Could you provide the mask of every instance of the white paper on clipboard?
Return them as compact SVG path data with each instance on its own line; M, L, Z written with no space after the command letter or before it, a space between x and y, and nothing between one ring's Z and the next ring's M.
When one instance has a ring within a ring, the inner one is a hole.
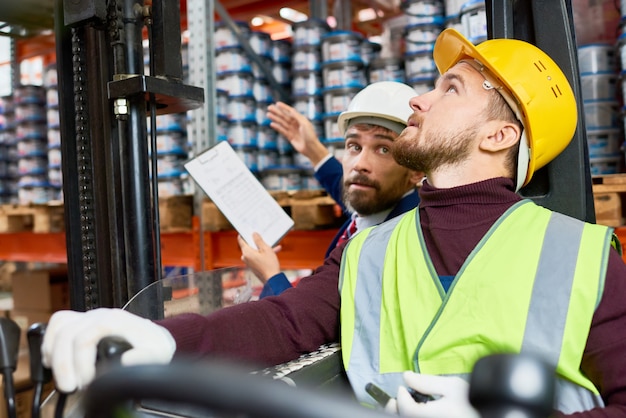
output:
M222 141L184 164L185 168L196 182L209 197L248 244L256 248L252 236L253 232L258 232L266 243L273 247L294 226L294 222L250 171L228 142Z

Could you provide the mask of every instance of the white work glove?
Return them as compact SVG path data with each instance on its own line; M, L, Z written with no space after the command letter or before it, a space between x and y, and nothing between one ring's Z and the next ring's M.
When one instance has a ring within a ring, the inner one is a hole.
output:
M126 339L133 348L123 353L121 359L122 365L150 364L150 363L165 364L170 362L176 349L176 344L169 331L149 320L119 309L100 308L85 312L67 311L59 311L53 314L48 323L42 345L42 359L44 366L52 369L57 389L67 394L85 387L95 378L97 347L99 342L103 337L116 336Z
M408 371L402 374L406 385L421 393L434 396L435 400L422 403L415 402L405 387L399 387L396 401L399 415L403 416L425 418L480 418L478 412L470 405L468 396L469 392L469 384L460 377L452 376L441 376L421 374Z

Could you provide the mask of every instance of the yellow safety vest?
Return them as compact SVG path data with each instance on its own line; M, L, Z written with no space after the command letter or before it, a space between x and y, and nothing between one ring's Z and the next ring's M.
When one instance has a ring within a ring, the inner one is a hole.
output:
M369 382L374 382L394 395L401 381L401 374L405 369L428 374L469 376L475 362L488 354L504 352L539 354L556 367L559 378L556 408L567 413L603 405L597 389L581 372L579 368L592 318L603 290L612 230L603 226L589 224L543 208L528 200L523 200L509 209L491 228L468 257L446 293L430 260L419 223L419 213L417 209L393 220L357 234L344 251L340 275L342 352L345 369L360 401L374 403L362 388Z

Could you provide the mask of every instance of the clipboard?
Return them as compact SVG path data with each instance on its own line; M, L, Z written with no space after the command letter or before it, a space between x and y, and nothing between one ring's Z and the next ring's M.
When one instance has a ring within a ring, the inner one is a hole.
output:
M274 247L286 233L294 226L294 222L291 218L269 193L248 168L227 141L221 141L184 164L186 170L198 185L209 197L247 243L256 249L252 236L253 232L259 233L265 242Z

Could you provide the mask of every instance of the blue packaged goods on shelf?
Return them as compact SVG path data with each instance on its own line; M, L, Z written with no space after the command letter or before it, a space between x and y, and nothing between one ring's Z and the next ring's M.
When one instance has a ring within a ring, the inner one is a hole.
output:
M19 158L26 157L38 157L47 155L48 146L45 137L43 138L28 138L19 140L17 144L17 153Z
M267 80L255 78L253 82L253 95L257 102L269 102L273 101L273 92Z
M589 158L608 157L619 155L624 142L624 136L619 128L612 128L610 129L588 129L586 130L589 153Z
M228 141L228 134L229 120L226 115L217 115L216 137L217 141Z
M14 89L13 97L13 101L16 107L19 105L26 105L30 104L41 105L45 105L46 101L46 91L43 86L33 85L21 85Z
M272 43L271 55L273 62L291 62L292 50L292 45L290 41L285 39L280 39L276 40L273 40Z
M158 176L158 193L160 197L176 196L185 194L185 189L184 180L182 176L182 172L172 176Z
M239 39L237 37L224 21L219 21L215 23L214 35L215 49L236 46L240 45ZM247 22L239 21L235 21L234 23L237 29L244 38L249 39L251 31L250 27Z
M614 100L617 98L618 88L617 89L618 78L617 74L613 72L602 72L598 73L580 73L581 91L583 100L596 100L609 99Z
M260 31L252 31L249 38L249 42L251 47L257 55L271 57L271 52L272 44L271 35L268 33Z
M461 11L462 7L467 1L468 0L444 0L444 6L445 16L459 15Z
M294 96L303 95L317 95L321 94L323 86L321 73L316 70L302 70L293 72L292 91Z
M61 137L60 130L57 128L50 128L49 130L48 128L46 135L49 148L50 147L60 146L61 141Z
M167 154L163 155L159 155L157 158L157 178L175 176L179 176L185 172L184 168L184 164L188 159L186 155L174 154Z
M582 45L577 48L579 72L583 73L615 72L618 67L618 60L615 46L607 43L599 43L595 44Z
M324 98L324 113L333 113L342 112L347 109L352 99L361 89L361 87L331 87L322 89L322 94Z
M14 105L13 96L0 96L0 114L13 114L14 112Z
M175 114L168 114L158 115L156 119L156 132L170 132L174 131L185 132L187 129L187 118L186 114L182 113Z
M306 117L310 120L321 120L323 116L324 112L324 108L323 99L321 95L317 94L303 94L299 95L294 96L293 106L298 112Z
M361 54L362 53L361 46L364 36L357 32L349 31L333 31L324 35L321 40L321 50L322 60L326 62L331 61L342 61L355 60L362 61Z
M369 82L372 83L383 81L394 81L404 83L406 78L405 71L405 64L403 59L396 57L382 57L374 60L370 63L368 73L369 71Z
M35 103L28 103L24 104L17 104L15 108L15 123L18 124L24 122L46 122L46 108L44 105Z
M267 114L269 105L273 103L270 101L257 101L256 106L256 117L255 119L259 127L269 125L271 122Z
M274 62L272 65L272 73L276 81L280 84L284 86L290 85L291 81L291 62Z
M425 74L428 75L435 73L437 70L431 51L422 51L420 52L414 52L409 54L405 54L405 68L406 78L409 79L420 76Z
M427 16L444 15L444 5L441 0L402 0L400 4L400 8L405 14L415 16Z
M277 166L279 159L279 155L277 149L259 149L257 152L257 162L258 170L261 172L266 169L273 166Z
M218 116L226 116L226 107L228 99L229 93L227 89L216 88L215 94L216 96L216 113Z
M218 74L230 71L252 71L251 61L244 51L242 47L236 46L226 47L215 51L215 60L216 70Z
M423 52L428 52L432 55L434 48L434 42L415 42L407 40L405 46L405 55L408 54Z
M298 167L305 169L312 169L313 167L311 162L307 157L300 153L296 152L295 152L293 156L293 163Z
M256 101L253 95L229 95L226 114L230 121L256 121Z
M290 142L285 136L281 134L277 134L276 139L277 145L277 149L279 153L279 155L287 155L291 156L291 155L294 151L293 147ZM293 161L293 158L290 158L290 161Z
M324 141L324 145L325 145L331 155L341 162L342 159L345 152L345 139L342 137L337 137L335 138L328 138Z
M251 65L253 77L257 79L269 80L267 74L260 65L253 61ZM273 68L274 60L270 57L262 56L258 56L259 60L263 63L263 67L268 71L272 72ZM288 64L291 62L289 61L283 63Z
M407 25L405 29L405 40L407 43L434 43L442 29L442 24L428 23L418 23L411 25Z
M48 179L50 184L57 187L62 186L62 171L61 167L49 167L48 170Z
M60 169L62 164L62 153L60 147L57 147L53 148L48 148L47 152L48 166L48 171L51 169Z
M621 165L623 164L623 156L619 154L611 156L590 158L590 169L591 175L596 175L615 174L620 172Z
M339 113L329 113L324 115L323 120L324 120L325 136L327 138L343 138L342 134L339 129L338 120Z
M408 15L406 23L406 26L412 26L420 24L427 24L436 25L442 27L446 19L441 15Z
M320 47L316 45L305 45L294 48L292 59L292 66L294 71L319 71L321 68L322 56Z
M361 60L348 60L344 61L335 61L323 62L322 67L322 79L325 88L334 87L359 87L363 88L366 84L365 66Z
M18 190L18 202L20 205L37 204L45 204L55 199L58 193L59 189L49 184L30 184L26 185L20 186Z
M300 168L293 166L276 166L267 168L261 172L261 182L266 189L272 191L297 191L302 189L302 171Z
M46 120L48 127L53 128L58 128L60 125L60 116L58 106L49 106L47 107L46 116Z
M607 100L587 100L583 101L583 106L585 118L585 126L589 129L596 129L617 128L621 126L620 118L619 105L617 100L605 99Z
M487 29L486 8L484 0L473 0L464 4L461 8L460 12L461 22L463 29L463 33L469 40L475 44L477 44L487 39Z
M59 102L59 94L57 89L55 88L48 88L46 94L46 105L49 107L58 106Z
M278 133L272 128L268 125L263 125L258 128L257 139L257 146L259 150L273 150L277 151L278 147L277 139Z
M13 129L15 128L14 113L10 113L8 114L0 114L0 130L8 130Z
M319 182L314 175L314 171L311 169L304 169L302 173L301 181L302 189L305 190L324 190Z
M253 89L254 75L249 71L228 71L216 74L216 85L218 89L228 92L224 104L228 104L228 96L237 95L253 95ZM220 109L220 111L224 111L226 115L226 109Z
M253 119L252 121L248 120L236 121L230 120L228 128L228 142L235 147L236 145L243 146L257 146L257 138L258 124Z
M296 22L292 24L293 40L294 46L311 45L320 45L322 37L330 31L330 27L326 21L319 19L312 18L301 22Z
M22 157L17 160L17 165L18 175L22 176L27 175L35 175L46 174L48 165L47 158L47 154L42 156L30 156Z
M369 65L371 61L379 57L381 52L382 46L380 43L374 42L367 39L364 39L361 45L361 51L362 59L365 65Z
M174 154L187 155L189 151L189 148L186 134L180 131L162 131L156 133L156 149L157 155Z

